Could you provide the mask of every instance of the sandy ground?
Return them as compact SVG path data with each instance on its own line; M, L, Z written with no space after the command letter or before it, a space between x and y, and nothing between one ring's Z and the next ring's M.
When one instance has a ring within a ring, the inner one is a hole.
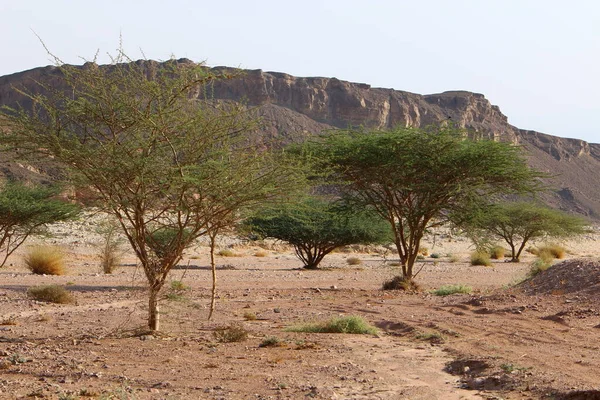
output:
M99 271L97 254L101 236L94 233L94 217L83 223L57 226L51 238L33 240L61 246L68 256L68 274L61 276L35 276L22 263L23 248L0 272L0 399L28 398L53 399L539 399L600 399L600 310L598 293L557 290L539 294L531 283L526 293L513 285L525 276L534 257L528 253L520 264L496 261L491 268L468 265L469 243L445 234L428 240L427 247L442 258L427 258L418 264L422 269L417 279L424 289L416 294L380 290L381 283L395 274L392 256L372 253L337 253L327 256L320 271L305 271L288 249L267 250L264 257L254 256L261 248L248 245L233 247L239 257L218 257L218 306L213 321L207 321L210 287L207 246L199 245L189 251L180 266L170 274L173 281L182 281L188 288L177 295L166 290L161 310L162 334L153 336L142 332L147 311L143 272L128 253L115 273L107 276ZM360 315L380 329L377 335L350 335L287 332L285 327L308 321L319 321L342 315ZM75 296L78 304L64 305L40 303L27 298L26 289L41 284L64 284ZM596 234L566 244L570 251L568 258L596 261L600 253ZM246 341L220 344L214 336L215 329L237 323L250 333ZM447 284L471 285L473 293L440 297L429 291ZM261 343L272 336L281 340L278 347L260 347ZM362 264L350 267L346 261L349 256L361 258ZM233 244L231 240L222 241L222 248Z

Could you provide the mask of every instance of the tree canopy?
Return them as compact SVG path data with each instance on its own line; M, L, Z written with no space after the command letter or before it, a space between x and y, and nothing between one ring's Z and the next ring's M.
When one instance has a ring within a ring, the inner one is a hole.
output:
M214 101L207 94L213 81L231 78L226 74L213 73L200 64L171 60L164 63L149 61L133 62L120 52L110 65L104 67L89 62L82 66L71 66L57 62L67 89L41 84L37 92L22 92L32 100L32 108L4 109L8 123L1 140L7 149L26 155L46 155L67 167L73 182L93 189L99 200L97 205L115 215L128 241L144 269L149 285L149 329L159 329L158 294L169 272L181 259L184 249L213 226L218 226L227 221L241 209L291 189L289 178L295 174L291 163L278 164L275 154L257 151L248 134L256 127L257 119L243 104Z
M470 212L468 216L462 218L461 226L475 242L488 241L490 237L502 240L510 246L511 252L511 261L518 262L525 245L531 240L543 238L556 238L573 236L587 232L586 222L583 218L571 215L531 202L512 202L495 204Z
M389 228L385 220L369 209L358 210L336 203L313 197L305 199L299 202L280 204L267 209L248 219L246 223L253 231L262 237L279 239L288 243L294 247L297 257L304 263L304 267L308 269L316 269L324 257L338 247L354 244L380 243L391 240Z
M22 183L14 182L7 182L0 190L0 252L4 253L0 260L0 267L4 266L8 257L31 235L43 233L48 224L75 218L79 214L79 209L76 205L62 200L57 197L59 191L57 187L41 186L28 186Z
M357 203L372 206L390 225L394 235L394 240L401 264L403 279L410 280L414 277L413 266L418 254L420 241L428 228L443 224L451 211L466 207L500 193L526 192L536 190L539 185L536 180L539 174L528 167L518 147L495 141L470 139L465 131L450 125L423 129L411 128L399 128L389 131L347 131L332 134L305 146L304 153L325 175L328 182L337 184L345 194Z

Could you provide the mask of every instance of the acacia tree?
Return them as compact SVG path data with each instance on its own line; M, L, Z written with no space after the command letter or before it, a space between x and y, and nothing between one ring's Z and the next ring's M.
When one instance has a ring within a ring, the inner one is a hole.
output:
M213 73L200 64L173 60L163 63L148 61L131 62L121 51L109 66L87 63L82 67L66 65L56 60L65 86L61 88L39 82L39 92L22 91L31 101L33 107L3 110L8 122L1 140L9 149L20 153L48 156L68 167L73 182L94 189L99 199L98 206L115 215L128 241L142 266L149 285L149 306L148 327L152 330L159 330L159 293L170 271L181 259L184 251L196 238L207 233L211 223L227 220L241 208L269 198L278 190L288 190L287 181L292 168L275 167L275 157L257 151L247 136L256 126L256 120L243 105L230 102L217 102L203 96L211 82L231 77Z
M548 237L556 238L573 236L587 232L586 221L582 218L574 216L529 202L506 203L494 204L474 212L467 212L467 217L463 216L459 224L474 241L479 241L483 238L487 240L489 236L505 241L511 248L511 262L518 262L522 251L530 240Z
M28 186L21 183L7 182L0 190L0 252L2 253L0 267L4 266L8 257L31 235L43 233L48 224L71 219L77 216L79 209L76 205L57 199L58 188L43 186Z
M470 140L464 131L453 126L423 128L400 128L390 131L347 131L330 135L304 147L304 156L315 162L329 181L338 184L345 193L357 203L371 206L390 224L401 265L403 281L411 281L415 276L413 268L418 252L420 242L427 229L446 223L448 212L462 208L483 198L501 193L529 191L538 188L535 178L541 175L528 168L518 148L509 144L485 140Z
M261 237L279 239L292 245L298 258L303 262L306 269L317 269L319 264L327 254L339 247L354 244L382 243L390 240L390 233L386 222L370 209L359 210L317 198L310 198L294 203L280 204L262 211L256 215L247 219L245 223L250 229Z

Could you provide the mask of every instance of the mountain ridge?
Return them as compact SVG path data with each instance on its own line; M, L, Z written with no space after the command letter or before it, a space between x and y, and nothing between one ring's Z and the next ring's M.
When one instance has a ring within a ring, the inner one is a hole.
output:
M497 105L492 105L483 94L459 90L424 95L388 88L375 88L365 83L355 83L328 77L297 77L284 73L257 69L244 71L233 79L215 81L210 88L212 97L219 100L243 101L257 109L264 121L258 134L265 143L276 138L285 142L297 142L329 130L362 126L371 129L390 129L398 126L419 127L451 121L461 127L467 128L488 139L507 141L526 148L531 166L554 175L548 183L556 188L556 192L542 196L552 206L568 211L579 213L594 219L600 219L600 189L597 184L596 171L600 171L600 144L590 143L580 139L564 138L530 130L520 129L508 123L508 119ZM60 69L53 66L37 68L0 77L0 105L13 106L18 103L28 107L28 101L13 88L21 86L34 91L38 80L59 87L61 83ZM214 72L239 73L238 69L220 66L209 68ZM189 63L186 58L176 62Z

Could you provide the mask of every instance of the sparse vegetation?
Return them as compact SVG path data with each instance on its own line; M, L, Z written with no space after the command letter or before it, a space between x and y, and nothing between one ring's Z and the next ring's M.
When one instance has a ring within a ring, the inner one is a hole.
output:
M530 269L527 275L529 277L533 277L546 270L552 266L553 257L548 253L541 253L531 264Z
M267 252L263 250L260 250L254 253L255 258L256 257L260 257L260 258L269 256Z
M558 259L563 259L566 255L566 249L562 246L554 243L550 243L539 247L535 250L535 254L539 256L546 254L553 258Z
M492 265L490 257L488 253L486 252L480 251L476 251L472 253L471 254L471 265L476 266L490 266Z
M348 257L346 260L347 264L350 265L360 265L362 264L362 260L360 258L356 257Z
M439 344L444 343L446 339L444 335L438 332L421 332L417 334L416 334L415 338L419 340L426 341L430 342L431 343Z
M219 256L226 257L236 257L239 255L230 249L222 249L217 252L217 253Z
M453 263L459 262L460 261L460 257L457 255L453 254L449 254L447 255L448 259L448 262Z
M362 317L353 315L354 316L336 317L332 318L324 322L300 324L286 328L286 331L295 332L318 333L334 333L357 334L375 334L378 332L376 328L365 321Z
M103 241L100 247L99 255L100 261L100 266L104 274L112 274L121 261L122 252L120 248L123 241L118 237L119 229L117 224L111 221L112 222L106 222L99 227L98 231L103 237Z
M491 247L489 254L491 259L499 260L504 258L506 251L504 247L496 245L496 246Z
M52 303L63 304L70 304L75 302L75 300L71 293L61 286L57 285L45 285L28 288L27 295L34 300Z
M250 321L257 320L257 316L254 312L248 311L244 313L243 316L246 321Z
M397 290L410 291L412 292L420 290L420 286L412 279L406 279L401 276L396 276L388 280L384 281L382 288L384 290Z
M442 257L441 256L439 253L431 253L430 256L430 258L434 259L438 259Z
M60 249L56 247L41 246L37 246L30 249L24 257L25 264L32 273L42 275L65 275L64 255Z
M213 333L214 338L221 343L228 343L245 341L248 337L249 333L242 325L238 324L233 324L223 327L217 328Z
M285 346L285 341L277 337L273 336L264 339L259 345L259 347L280 347Z
M455 294L467 294L472 292L472 287L460 284L456 284L454 285L445 285L433 291L433 295L434 294L438 296L445 296Z

